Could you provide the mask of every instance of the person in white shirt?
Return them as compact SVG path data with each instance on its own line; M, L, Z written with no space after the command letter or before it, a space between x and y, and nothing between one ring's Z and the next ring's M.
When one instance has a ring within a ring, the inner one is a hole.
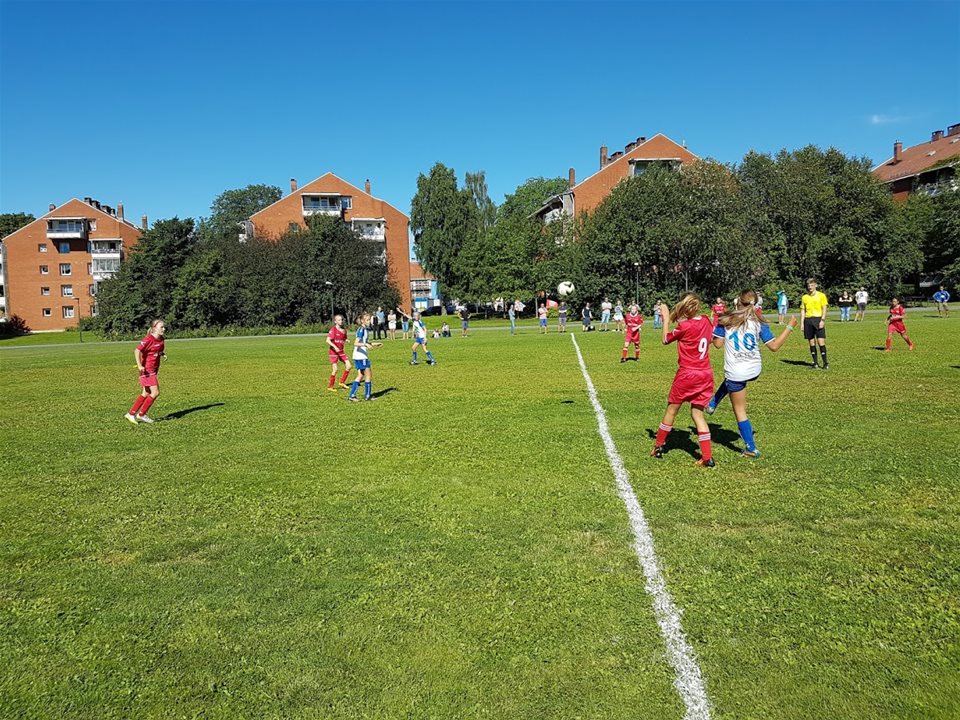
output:
M609 330L608 325L613 307L612 303L610 302L608 298L604 298L604 300L601 304L601 314L600 331L604 332Z
M854 299L857 306L857 311L854 318L854 322L862 321L864 312L868 303L869 295L865 288L861 287L855 294Z

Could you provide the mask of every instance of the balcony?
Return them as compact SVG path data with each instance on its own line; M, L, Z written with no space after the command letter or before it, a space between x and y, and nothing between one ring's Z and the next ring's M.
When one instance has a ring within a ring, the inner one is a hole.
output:
M95 255L91 264L91 274L95 282L97 282L111 278L120 268L120 259L118 254L116 258L104 257Z
M87 239L88 227L86 219L82 218L56 218L47 221L47 230L46 235L48 239L64 240L75 239Z
M93 259L120 260L122 256L122 241L119 239L110 239L108 240L95 240L90 242L90 251Z
M323 215L340 216L344 210L349 208L349 198L343 198L338 195L305 195L302 197L303 207L303 216L308 217L316 215Z
M352 229L359 234L362 239L379 242L385 242L385 222L383 218L375 218L371 219L365 218L356 218L351 223Z

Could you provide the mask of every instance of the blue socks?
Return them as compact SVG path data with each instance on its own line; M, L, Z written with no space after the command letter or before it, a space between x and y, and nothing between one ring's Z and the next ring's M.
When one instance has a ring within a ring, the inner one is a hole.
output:
M417 362L417 358L418 354L417 351L413 351L412 355L413 357L413 362Z
M740 434L745 444L747 450L752 452L756 450L752 425L749 419L738 422L738 426Z
M434 360L434 359L430 351L427 351L426 354L428 359L432 361Z
M717 389L715 394L711 400L709 404L714 408L716 408L722 400L728 393L728 390L725 379Z
M365 395L365 399L367 400L371 399L372 386L372 382L364 382Z
M354 381L351 386L349 397L354 398L352 397L356 397L359 385L359 381Z

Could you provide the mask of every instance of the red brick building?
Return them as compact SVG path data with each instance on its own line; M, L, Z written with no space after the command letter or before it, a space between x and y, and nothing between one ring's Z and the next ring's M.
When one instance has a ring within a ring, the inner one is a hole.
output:
M7 315L20 315L33 331L62 330L78 326L79 318L95 315L97 283L110 277L117 271L126 254L140 238L142 229L125 220L122 202L115 209L90 198L72 200L59 207L50 204L49 213L3 238L6 308Z
M291 193L250 217L246 231L259 237L277 239L294 223L306 228L306 219L315 215L329 215L339 217L369 241L382 244L389 282L401 295L401 307L410 307L411 301L408 217L386 202L371 195L370 180L366 181L363 191L329 172L299 189L295 179L291 179Z
M652 165L663 166L676 169L700 159L684 147L660 133L649 139L640 137L625 146L624 151L617 151L608 156L608 147L600 146L600 166L598 171L577 185L574 167L569 169L569 189L551 198L536 212L536 216L548 223L565 214L570 218L582 213L591 213L610 193L615 186L625 178L639 175Z
M882 182L888 186L895 200L903 201L914 192L933 193L944 184L958 189L956 167L960 161L960 123L948 127L946 131L938 130L933 132L929 141L904 149L899 140L894 143L893 156L873 169L873 174Z

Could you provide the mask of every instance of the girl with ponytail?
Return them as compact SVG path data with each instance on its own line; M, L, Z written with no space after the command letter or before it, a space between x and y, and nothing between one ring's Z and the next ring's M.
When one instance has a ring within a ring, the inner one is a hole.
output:
M753 428L746 411L746 388L748 383L757 379L761 373L760 344L775 352L783 345L797 324L796 316L791 316L785 329L776 338L767 324L760 319L756 307L757 295L752 291L745 291L739 295L737 309L727 312L720 316L718 324L713 333L713 345L724 350L724 379L706 408L707 414L713 414L719 402L729 393L738 424L738 428L745 445L743 456L754 458L760 455L754 440Z

